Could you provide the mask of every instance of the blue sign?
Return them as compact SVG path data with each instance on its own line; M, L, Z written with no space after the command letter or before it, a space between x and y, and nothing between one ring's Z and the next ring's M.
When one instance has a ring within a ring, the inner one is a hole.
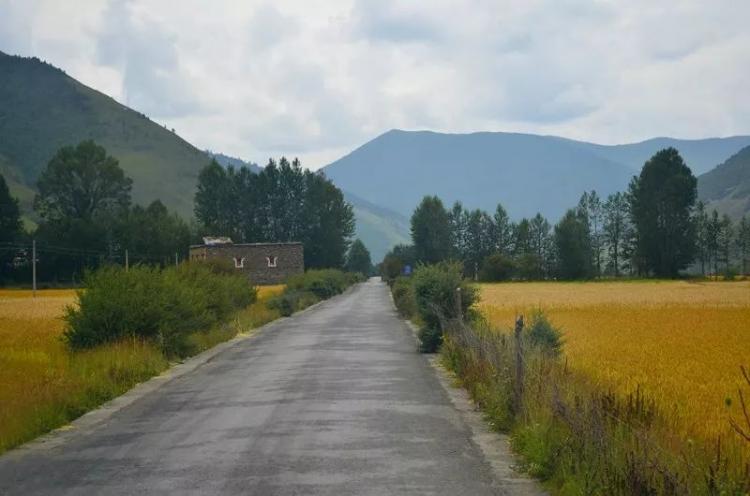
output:
M409 275L410 275L412 271L412 267L409 265L405 265L403 269L403 274L408 276Z

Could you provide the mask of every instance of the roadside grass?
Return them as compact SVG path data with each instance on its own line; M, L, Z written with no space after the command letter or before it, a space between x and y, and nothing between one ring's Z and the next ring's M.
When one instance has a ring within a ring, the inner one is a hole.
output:
M70 351L61 337L64 325L62 318L65 306L75 304L75 290L45 290L37 292L37 298L31 298L31 290L0 290L0 453L67 423L86 412L123 393L140 383L166 370L171 365L157 345L138 339L128 339L79 351ZM259 287L257 301L236 313L228 323L215 326L207 331L196 331L188 337L190 355L201 352L240 333L247 332L279 317L278 311L267 308L267 301L283 291L284 285Z

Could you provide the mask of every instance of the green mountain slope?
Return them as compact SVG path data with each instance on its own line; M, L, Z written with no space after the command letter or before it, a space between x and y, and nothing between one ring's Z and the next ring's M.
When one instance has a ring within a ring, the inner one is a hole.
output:
M198 172L209 160L208 156L172 132L155 123L143 115L124 106L107 96L80 83L56 68L35 58L23 58L0 53L0 167L9 177L13 192L20 197L25 211L30 211L30 195L36 179L57 149L64 145L75 144L85 139L92 139L106 148L110 154L118 158L122 167L134 181L133 196L135 202L146 203L158 198L185 217L192 216L193 198Z
M345 199L353 206L356 222L356 232L355 236L362 240L370 252L373 263L378 263L392 247L398 244L410 244L410 223L407 218L391 210L375 205L352 194L344 191Z
M707 203L710 208L714 208L733 217L737 218L750 212L750 146L744 148L721 164L698 178L698 189L699 197Z

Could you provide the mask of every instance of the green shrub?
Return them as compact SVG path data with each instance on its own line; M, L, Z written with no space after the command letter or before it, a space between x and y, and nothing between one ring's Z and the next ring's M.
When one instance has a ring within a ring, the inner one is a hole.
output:
M517 269L517 267L513 259L510 257L500 253L496 253L489 256L484 259L480 273L480 280L487 282L497 282L509 280L513 277Z
M459 263L451 262L442 262L428 266L419 266L413 276L413 287L417 312L424 325L423 333L425 338L420 349L425 352L436 352L442 342L442 322L457 318L456 292L457 288L461 288L461 313L465 316L478 297L478 291L476 287L465 282L462 277L462 268Z
M138 337L156 341L166 354L181 356L187 352L186 336L192 331L207 331L213 325L228 319L232 313L254 302L257 296L255 290L243 275L218 272L205 264L185 264L163 270L144 266L134 266L128 270L118 267L105 267L84 276L84 289L78 293L78 308L69 307L65 313L66 328L63 336L73 349L87 348L128 337Z
M392 288L392 294L396 308L401 316L408 318L416 314L416 303L412 281L409 277L399 277L395 279Z
M553 326L541 310L537 310L532 315L526 333L526 338L531 345L538 348L543 352L555 356L561 353L563 344L562 335L560 331Z
M302 274L295 275L290 277L287 282L287 287L289 291L305 291L313 293L321 300L329 298L344 291L352 284L361 280L356 274L351 274L335 269L320 269L316 270L309 270Z
M310 270L302 274L294 275L289 278L283 293L269 300L267 305L269 309L276 310L283 316L290 316L295 312L308 307L317 302L341 293L353 284L364 281L364 276L360 274L344 272L336 269L323 269L319 270Z

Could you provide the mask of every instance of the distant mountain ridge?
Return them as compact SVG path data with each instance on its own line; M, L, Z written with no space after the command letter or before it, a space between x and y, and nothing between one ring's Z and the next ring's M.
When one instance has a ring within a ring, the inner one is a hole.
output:
M712 170L698 177L698 189L699 197L708 204L709 209L714 208L735 218L750 213L750 147L745 147Z
M206 149L205 153L218 162L221 165L225 167L231 166L236 168L247 167L251 172L256 173L260 172L263 169L256 163L242 160L242 159L226 155L222 153L214 152Z
M119 160L121 166L134 181L133 190L134 201L145 204L157 198L186 218L191 218L193 210L193 199L198 173L210 160L207 154L196 148L173 132L109 97L76 81L61 70L38 59L12 56L0 52L0 172L8 176L13 193L20 197L25 213L30 213L36 178L59 148L66 145L74 145L85 139L93 139Z
M683 140L661 138L628 145L600 145L551 136L511 133L496 133L446 134L427 131L408 131L392 130L376 138L322 169L339 187L371 203L387 207L407 217L425 194L436 194L449 204L459 199L468 207L493 210L498 202L502 203L514 218L533 215L538 211L552 220L559 218L567 208L574 206L583 191L594 189L602 196L625 189L630 179L650 156L663 147L673 146L682 152L689 165L694 164L697 174L710 169L744 146L750 145L750 136L701 140Z

